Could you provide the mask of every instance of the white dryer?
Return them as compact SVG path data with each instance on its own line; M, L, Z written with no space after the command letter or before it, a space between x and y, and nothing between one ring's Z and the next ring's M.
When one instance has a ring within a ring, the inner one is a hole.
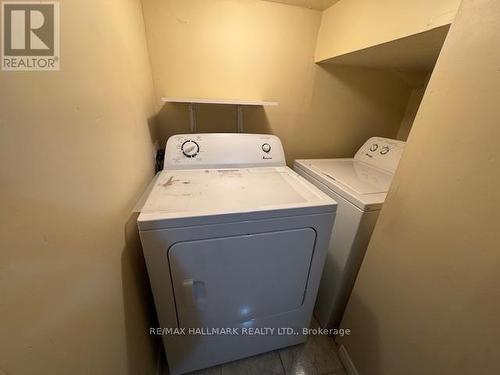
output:
M379 137L372 137L361 147L353 158L296 160L293 169L338 202L337 213L314 313L320 325L324 328L337 328L339 325L368 245L370 238L396 169L404 149L405 142Z
M192 371L306 341L302 329L309 326L327 250L336 209L336 202L286 166L282 145L277 137L269 135L231 134L193 134L172 136L167 143L164 170L159 174L138 218L138 225L159 322L162 328L180 328L162 337L170 370L173 375Z

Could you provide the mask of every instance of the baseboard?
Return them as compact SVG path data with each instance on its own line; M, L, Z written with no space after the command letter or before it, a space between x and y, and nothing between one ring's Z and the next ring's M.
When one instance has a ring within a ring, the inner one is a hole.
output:
M340 359L348 375L359 375L359 374L347 350L344 345L340 345L339 349L338 350L339 359Z

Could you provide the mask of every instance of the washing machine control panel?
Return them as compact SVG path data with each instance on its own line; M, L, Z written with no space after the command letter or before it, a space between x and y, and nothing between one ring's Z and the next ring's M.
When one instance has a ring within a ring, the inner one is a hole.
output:
M364 162L371 165L388 171L394 173L401 157L406 143L402 141L379 137L372 137L366 141L364 145L359 149L355 156L356 160Z
M176 135L169 138L165 152L164 169L189 169L236 168L267 166L286 166L283 148L279 138L273 135L208 133L206 134L190 134Z

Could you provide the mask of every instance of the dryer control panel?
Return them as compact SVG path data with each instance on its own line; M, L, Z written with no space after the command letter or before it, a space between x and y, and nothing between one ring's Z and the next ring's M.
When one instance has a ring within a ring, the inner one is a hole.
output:
M359 161L363 162L384 170L394 173L404 150L406 142L382 137L372 137L366 141L364 145L359 149L354 158Z
M174 135L168 139L165 153L164 166L166 170L190 169L243 168L249 167L286 166L285 156L281 142L278 137L272 135L219 133L207 133L205 134L190 134Z

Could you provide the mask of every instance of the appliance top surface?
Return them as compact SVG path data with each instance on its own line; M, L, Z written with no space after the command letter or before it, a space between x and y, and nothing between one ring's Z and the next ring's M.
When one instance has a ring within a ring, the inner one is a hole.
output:
M392 179L392 175L380 169L377 169L354 159L304 159L295 161L295 169L301 173L305 173L321 183L331 190L359 208L360 210L369 211L380 209L385 199L390 183Z
M391 183L393 175L381 169L376 168L354 159L315 159L304 161L306 165L317 170L327 179L337 182L353 191L359 195L383 193L387 193Z
M307 159L295 161L295 168L303 173L307 173L362 210L375 210L381 208L391 184L394 173L404 150L405 142L379 137L372 137L366 141L353 158L325 159Z
M158 177L141 211L138 221L147 221L248 212L320 206L330 206L330 212L335 210L336 202L289 168L285 167L255 167L249 168L179 170L164 170Z

